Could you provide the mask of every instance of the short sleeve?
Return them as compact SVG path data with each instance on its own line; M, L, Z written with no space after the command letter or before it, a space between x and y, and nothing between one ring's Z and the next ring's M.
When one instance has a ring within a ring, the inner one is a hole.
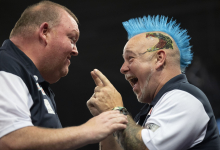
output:
M184 91L180 90L172 90L172 91L165 93L153 108L151 114L146 123L142 132L142 138L146 146L151 150L174 150L187 149L199 143L204 139L206 132L208 122L209 118L206 112L202 103L196 98L192 95Z
M30 108L33 104L33 101L25 84L21 78L13 74L7 72L1 71L0 72L0 138L5 135L11 132L24 127L29 126L33 126L31 119Z

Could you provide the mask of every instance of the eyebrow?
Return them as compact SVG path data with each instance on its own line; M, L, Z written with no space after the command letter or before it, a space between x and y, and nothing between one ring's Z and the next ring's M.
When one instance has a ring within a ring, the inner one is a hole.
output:
M126 50L125 53L125 55L124 54L122 54L123 59L125 57L123 56L127 55L128 54L132 54L136 56L136 55L133 51L129 50Z
M79 39L80 33L80 32L73 29L71 32L76 35L77 39Z

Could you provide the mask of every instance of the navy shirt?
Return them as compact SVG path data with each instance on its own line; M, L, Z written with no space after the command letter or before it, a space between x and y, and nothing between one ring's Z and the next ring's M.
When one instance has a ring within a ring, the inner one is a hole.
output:
M0 119L1 124L0 127L0 138L1 136L1 129L8 129L8 133L19 128L22 128L22 121L27 123L29 116L33 125L36 126L50 128L62 128L60 121L57 114L56 105L54 99L54 94L49 86L49 83L44 80L36 67L29 57L28 57L9 40L5 40L0 50L0 78L1 84L0 86L4 92L0 92L0 103L4 103L0 106L3 111L0 111L0 116L2 115L11 116L11 120L9 119ZM26 115L30 112L30 116ZM13 124L13 129L10 124Z

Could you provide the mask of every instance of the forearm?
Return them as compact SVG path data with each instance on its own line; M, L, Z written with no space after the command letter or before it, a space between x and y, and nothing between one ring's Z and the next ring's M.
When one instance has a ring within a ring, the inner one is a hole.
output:
M111 133L111 135L107 137L107 138L100 142L99 146L99 150L123 150L123 149L117 141L117 137L114 137Z
M19 129L5 136L0 139L0 149L34 149L41 150L39 149L50 150L57 150L70 149L68 148L75 149L81 147L87 144L90 142L86 132L83 126L82 124L82 126L65 128L61 129L51 129L35 127L25 127L21 129Z
M135 123L131 116L128 115L128 121L127 128L124 130L120 131L119 130L117 134L119 142L125 150L148 150L148 149L145 145L142 139L141 132L141 131L143 128Z
M117 111L107 111L97 116L92 118L82 125L74 127L70 127L61 129L53 129L34 127L26 127L19 129L4 136L0 140L0 149L8 150L9 149L20 149L18 150L26 149L30 149L35 150L33 149L42 150L40 149L49 150L55 150L76 149L83 146L88 144L97 143L103 140L108 136L114 132L120 130L126 129L127 118L122 114Z

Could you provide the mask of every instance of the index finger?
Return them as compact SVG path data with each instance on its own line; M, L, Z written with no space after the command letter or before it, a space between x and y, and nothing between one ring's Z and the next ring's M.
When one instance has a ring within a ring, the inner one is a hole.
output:
M91 73L91 75L94 81L97 86L103 86L103 84L101 80L99 78L95 73L93 70Z
M95 73L103 84L104 86L111 85L112 85L110 81L97 69L94 69L94 71Z

